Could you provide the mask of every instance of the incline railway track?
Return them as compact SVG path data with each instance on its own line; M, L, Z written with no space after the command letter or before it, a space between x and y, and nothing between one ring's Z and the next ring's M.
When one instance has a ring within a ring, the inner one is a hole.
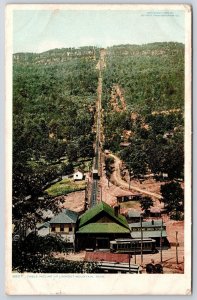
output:
M99 61L97 65L98 71L99 69L98 86L97 92L98 96L97 101L96 107L97 105L96 114L96 133L95 150L94 152L95 154L93 162L93 171L92 169L93 178L91 194L90 201L90 208L96 205L98 200L99 193L98 188L99 190L99 183L101 167L100 168L101 160L101 111L102 107L101 103L102 93L102 70L104 66L105 49L100 51L100 56Z

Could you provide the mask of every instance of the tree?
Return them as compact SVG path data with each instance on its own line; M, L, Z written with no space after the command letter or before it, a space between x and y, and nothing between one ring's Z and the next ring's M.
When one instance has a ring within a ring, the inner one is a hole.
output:
M109 178L114 170L114 165L113 167L114 162L114 158L111 156L109 156L105 158L105 166L106 176Z
M144 210L146 214L147 212L152 205L153 207L153 201L150 197L146 196L147 197L143 197L140 201L140 203L142 210Z
M135 178L139 178L141 175L145 175L147 171L147 162L146 164L147 158L145 150L145 145L142 139L136 137L131 139L131 145L125 149L120 152L122 160L126 161L126 164L128 168Z
M62 239L55 236L48 235L44 237L38 236L33 232L28 235L24 240L20 240L17 242L13 242L12 253L13 270L21 273L25 272L44 273L98 273L99 271L96 263L88 263L72 261L67 261L63 259L59 259L52 256L53 252L66 253L68 252L67 245Z
M178 182L171 182L164 185L161 185L160 191L163 198L163 201L165 205L167 210L171 215L171 217L177 220L179 220L184 210L184 194L183 190L181 186Z

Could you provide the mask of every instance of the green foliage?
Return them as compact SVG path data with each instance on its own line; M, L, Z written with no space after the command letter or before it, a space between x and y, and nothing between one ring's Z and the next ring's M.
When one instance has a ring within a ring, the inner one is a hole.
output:
M109 178L114 170L113 163L114 165L114 158L111 156L109 156L105 158L105 166L106 176Z
M54 197L62 195L65 195L72 192L83 190L85 189L85 185L86 185L85 181L74 182L72 179L63 179L63 180L50 186L46 191L50 196Z
M127 166L133 173L134 177L138 177L151 171L155 174L167 173L170 179L179 178L183 178L184 154L183 130L184 126L183 112L184 106L184 45L177 43L155 43L144 45L121 45L107 48L106 65L103 75L103 105L105 109L104 123L105 147L115 152L119 152L122 159L130 162ZM110 101L111 90L114 85L118 85L123 91L127 107L125 111L114 111ZM131 135L128 141L132 144L126 149L121 149L120 145L124 130L131 130ZM132 119L132 113L136 115Z
M26 53L14 54L13 75L13 193L14 201L13 214L15 222L20 217L29 214L34 214L46 205L46 201L41 202L37 199L43 192L43 187L51 181L68 172L72 172L73 168L73 162L81 158L91 158L93 155L93 141L92 126L94 122L94 110L98 77L94 59L97 56L98 50L91 47L84 47L79 50L72 48L61 50L57 49L39 54ZM61 157L65 157L66 166L61 164ZM30 195L29 200L24 200ZM68 188L64 192L72 190ZM49 197L44 194L44 198Z
M184 192L181 186L178 182L171 182L161 186L160 190L163 197L163 201L166 207L166 208L170 214L170 217L177 220L182 219L182 214L184 210Z
M113 84L119 84L124 90L127 104L135 110L147 112L148 111L170 109L172 108L183 107L184 93L184 45L177 43L156 43L139 46L137 45L124 45L107 48L106 67L103 80L104 96L104 104L106 108L109 99L111 90Z
M37 236L33 232L26 237L25 241L13 242L12 253L13 251L12 260L13 266L13 270L21 273L25 272L42 273L95 273L99 272L98 268L96 263L88 263L71 261L67 261L63 259L59 259L55 258L50 255L53 252L61 252L66 253L68 252L67 245L61 238L55 237L48 235L44 237Z
M148 197L144 197L140 200L140 204L143 211L144 209L146 213L150 207L153 206L153 201L150 197L146 196Z
M142 175L146 174L147 169L146 160L146 155L144 141L141 139L140 139L135 138L131 139L131 145L125 149L124 149L120 152L121 158L125 161L130 173L131 176L131 174L135 177L139 177Z

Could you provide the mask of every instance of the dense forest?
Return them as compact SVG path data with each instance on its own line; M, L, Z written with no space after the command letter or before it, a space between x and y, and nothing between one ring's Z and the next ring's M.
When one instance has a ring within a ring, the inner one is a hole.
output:
M126 163L131 178L139 179L151 173L154 174L157 180L163 180L164 173L170 183L160 191L173 218L178 219L183 210L184 202L183 192L178 181L184 181L184 45L177 43L154 43L140 46L134 45L121 45L108 48L106 54L106 65L103 76L103 96L104 118L104 134L105 140L104 147L113 151ZM169 195L172 195L173 200L169 200Z
M126 100L127 106L135 111L140 111L140 113L145 113L156 110L163 110L175 108L183 108L184 102L184 45L177 43L154 43L140 46L132 45L113 46L107 49L107 53L106 60L107 62L105 71L103 75L104 86L103 93L105 107L109 102L109 98L113 84L118 84L124 91L124 95Z
M31 195L34 200L34 206L33 210L35 210L36 204L40 205L38 198L42 193L43 186L48 182L61 175L72 173L74 165L77 161L93 157L93 147L94 135L92 128L94 121L94 117L97 83L98 78L97 71L95 67L98 49L85 47L80 49L73 49L73 48L48 51L41 54L34 54L28 53L14 54L13 63L13 216L17 219L28 214L32 206L32 198L28 202L27 196ZM20 204L25 202L25 206Z
M110 47L107 51L106 60L106 66L103 78L103 105L105 108L104 118L105 138L105 147L119 153L122 158L131 161L133 171L134 175L146 174L149 169L155 173L164 172L168 173L170 177L183 177L183 136L184 120L183 116L184 106L184 45L176 43L156 43L141 46L133 45L126 45ZM129 146L125 149L121 148L121 142L130 142Z

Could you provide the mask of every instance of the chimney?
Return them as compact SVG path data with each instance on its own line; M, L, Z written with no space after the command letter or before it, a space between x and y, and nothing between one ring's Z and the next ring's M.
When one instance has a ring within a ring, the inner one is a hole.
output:
M118 216L118 215L120 212L120 205L116 205L115 207L114 205L114 213L117 218Z

